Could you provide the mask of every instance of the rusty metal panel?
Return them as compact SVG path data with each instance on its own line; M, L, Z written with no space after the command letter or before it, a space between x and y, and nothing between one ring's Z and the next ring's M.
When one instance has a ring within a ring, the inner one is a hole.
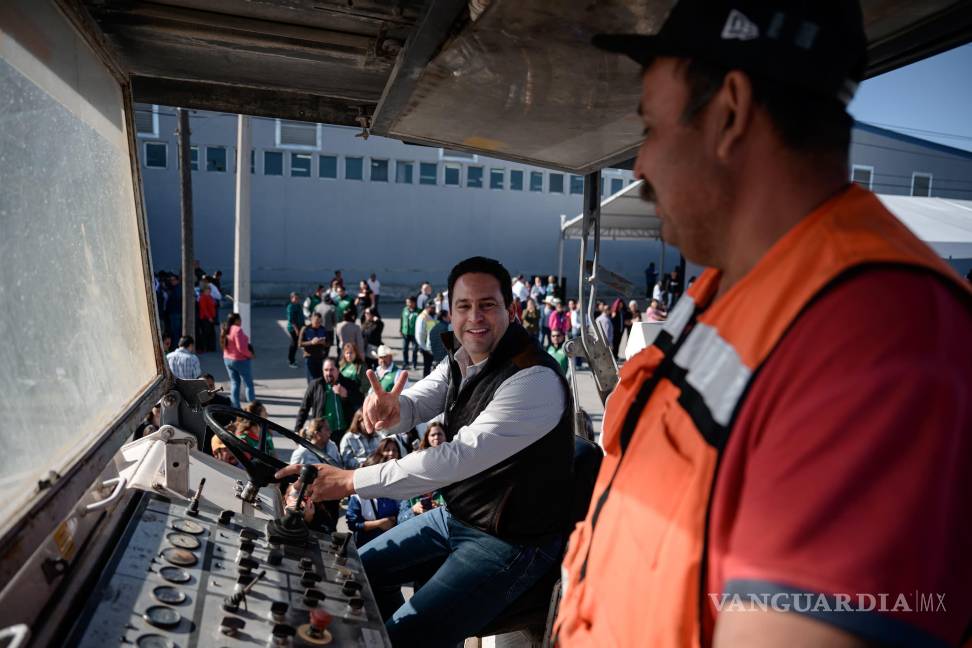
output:
M550 2L546 0L495 0L485 11L427 65L410 100L387 130L390 136L418 142L435 143L583 174L629 156L640 139L640 125L634 112L640 93L640 67L623 57L605 54L589 45L592 35L602 32L654 32L660 27L672 3L667 0L652 2Z

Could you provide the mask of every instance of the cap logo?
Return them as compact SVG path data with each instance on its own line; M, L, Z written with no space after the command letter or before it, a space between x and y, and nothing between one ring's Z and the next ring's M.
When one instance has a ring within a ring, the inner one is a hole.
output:
M725 40L729 40L736 39L744 41L755 39L759 37L759 28L750 19L738 10L732 9L724 26L720 37Z

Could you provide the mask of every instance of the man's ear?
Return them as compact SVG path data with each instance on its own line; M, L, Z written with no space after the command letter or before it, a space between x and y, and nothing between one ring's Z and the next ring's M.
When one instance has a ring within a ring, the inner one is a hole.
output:
M512 323L516 321L516 313L513 301L510 304L507 308L509 317L509 322Z
M713 109L710 114L714 124L716 139L715 154L721 161L728 162L737 146L745 135L752 120L753 106L753 89L751 80L743 71L733 70L726 74L721 88L714 99Z

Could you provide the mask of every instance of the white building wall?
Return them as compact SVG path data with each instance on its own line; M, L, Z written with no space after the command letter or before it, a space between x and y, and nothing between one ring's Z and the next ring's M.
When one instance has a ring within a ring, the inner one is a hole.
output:
M561 213L571 217L581 211L582 195L570 193L570 175L564 174L564 193L550 192L551 171L481 156L462 160L461 186L444 186L443 149L410 145L379 137L359 138L357 129L322 125L319 150L289 149L278 144L276 119L251 119L256 168L252 186L252 274L254 298L280 298L292 290L305 291L341 269L347 280L356 281L375 271L392 293L403 294L427 279L441 289L450 268L459 260L477 254L498 258L515 274L553 274L557 268L557 238ZM192 111L191 142L199 150L199 170L192 172L197 257L208 271L223 270L227 280L232 271L236 116ZM861 124L854 130L850 163L873 169L872 188L881 193L910 194L912 173L920 172L932 174L932 196L972 199L972 154ZM139 139L154 268L176 270L179 266L179 197L175 108L158 107L157 131ZM607 241L602 242L602 264L644 290L644 270L649 262L660 262L660 243L653 241ZM570 294L576 292L579 243L566 242L564 270ZM160 142L167 146L167 168L146 168L145 143ZM293 151L313 154L312 177L292 177L290 158ZM206 171L206 148L226 147L227 172ZM284 176L265 175L264 151L284 152ZM337 155L338 179L319 178L319 155ZM389 160L389 182L373 182L369 176L371 158ZM395 164L398 160L414 162L412 184L395 183ZM438 164L437 185L419 184L420 162ZM363 157L363 180L345 179L347 157ZM466 187L469 165L483 166L483 188ZM612 192L611 179L632 180L631 171L604 170L606 193ZM504 189L489 189L491 168L504 169ZM524 190L510 190L510 170L524 171ZM529 192L530 172L543 173L543 192ZM665 272L679 263L678 251L668 248ZM698 274L694 267L686 275Z

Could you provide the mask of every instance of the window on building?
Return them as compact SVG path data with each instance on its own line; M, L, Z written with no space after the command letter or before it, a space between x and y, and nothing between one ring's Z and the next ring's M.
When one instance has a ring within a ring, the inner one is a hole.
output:
M227 151L226 147L206 147L206 170L212 172L225 172L227 168Z
M477 161L477 157L475 154L462 151L442 148L444 149L440 149L440 159L452 159L468 161Z
M871 189L873 180L873 167L857 165L853 165L852 170L851 181L854 182L867 189Z
M167 144L158 142L145 142L145 166L152 168L167 168Z
M329 155L319 155L319 177L335 179L337 178L337 157Z
M461 170L461 165L454 163L446 163L443 165L444 169L444 184L448 186L460 186Z
M530 173L530 191L535 192L541 192L543 189L543 173L534 171Z
M467 169L467 187L476 188L483 188L483 177L484 171L483 167L475 166L469 166Z
M519 170L510 170L510 190L523 191L523 171Z
M389 169L388 160L372 159L371 164L370 179L374 182L388 182Z
M309 154L305 154L291 153L291 177L310 177L311 175L312 156Z
M411 162L397 161L396 166L396 183L409 184L413 184L413 163Z
M570 177L570 194L576 194L583 195L584 191L584 176L572 175Z
M504 179L505 173L503 169L492 168L490 171L490 189L504 189Z
M359 157L345 157L345 179L350 180L363 180L363 159Z
M320 148L320 128L319 124L294 121L281 120L277 120L276 138L278 147L313 148Z
M251 149L250 154L250 172L251 174L255 174L255 149Z
M917 172L912 175L911 196L927 197L931 196L932 181L933 177L932 174Z
M613 195L621 191L625 187L624 179L620 178L611 178L611 188L610 192L612 196Z
M271 176L283 176L283 153L278 151L264 151L264 175Z
M563 174L557 173L549 173L549 191L552 193L564 193L564 178Z
M159 130L158 119L158 105L136 103L134 106L134 119L137 136L142 137L146 137L157 138Z
M198 146L190 146L190 169L193 171L199 171L199 150Z
M420 165L420 184L427 185L433 185L437 184L437 164L422 162Z

